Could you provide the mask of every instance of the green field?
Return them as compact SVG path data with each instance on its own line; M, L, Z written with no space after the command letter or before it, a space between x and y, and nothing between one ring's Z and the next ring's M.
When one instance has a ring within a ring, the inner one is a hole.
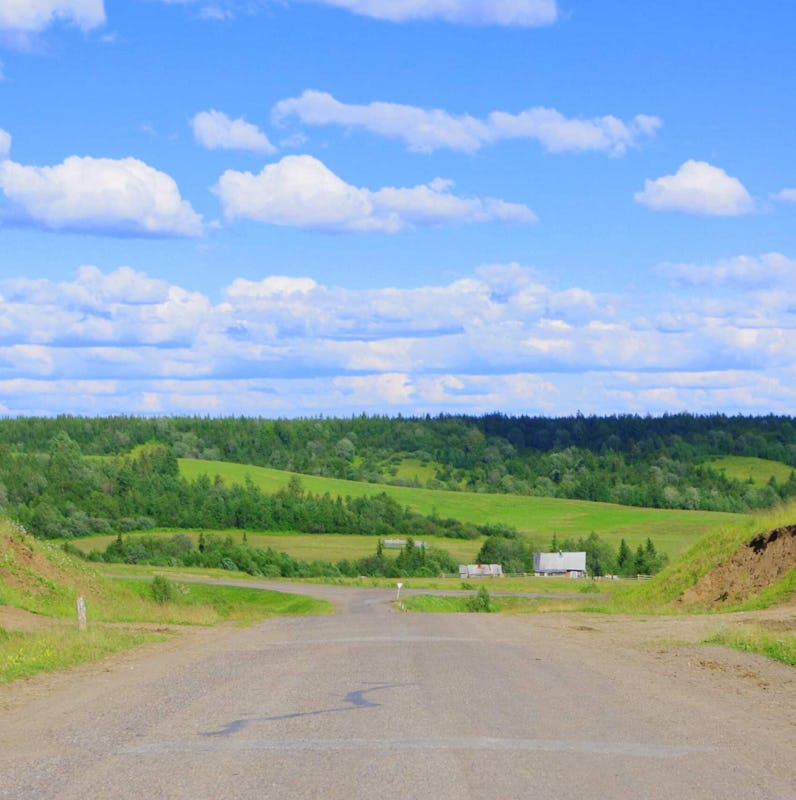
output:
M364 496L384 491L402 505L424 514L435 513L442 517L451 517L479 524L501 523L517 528L540 546L547 545L552 537L586 536L593 531L617 543L624 537L633 548L651 536L659 550L674 558L708 530L730 519L735 515L697 511L650 509L554 498L435 490L374 484L299 474L304 489L315 494L328 493L333 496ZM272 493L285 487L295 474L273 469L224 462L180 459L180 474L192 480L202 475L219 476L227 483L242 483L248 478L264 492ZM445 540L444 546L453 553L453 540Z
M719 458L711 459L708 463L713 469L723 472L728 478L750 483L757 487L766 485L773 476L779 484L787 482L792 472L793 468L781 462L752 457L732 456L724 456Z
M423 485L429 480L434 478L437 470L441 466L433 462L425 462L415 458L403 458L398 462L386 468L387 480L394 479L417 482Z

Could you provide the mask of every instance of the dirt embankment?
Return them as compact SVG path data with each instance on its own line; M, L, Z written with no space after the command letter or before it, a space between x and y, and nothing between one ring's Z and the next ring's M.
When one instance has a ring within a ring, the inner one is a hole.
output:
M678 602L691 607L696 605L716 609L736 604L761 591L796 567L796 525L779 528L756 536L749 544L738 550L732 558L701 577L697 583L683 594Z

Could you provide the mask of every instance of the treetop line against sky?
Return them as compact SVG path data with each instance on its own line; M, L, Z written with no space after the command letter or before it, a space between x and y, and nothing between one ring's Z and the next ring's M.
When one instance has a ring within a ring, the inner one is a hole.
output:
M0 0L0 414L183 414L291 416L501 411L539 415L679 412L793 413L796 408L796 109L796 4L782 0L637 0L64 0Z

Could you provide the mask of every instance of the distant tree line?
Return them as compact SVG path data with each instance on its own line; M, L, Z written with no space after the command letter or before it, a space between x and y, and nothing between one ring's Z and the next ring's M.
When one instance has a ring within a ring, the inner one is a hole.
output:
M104 551L91 551L88 560L118 563L215 568L243 571L253 576L303 578L372 576L381 577L434 577L442 573L455 573L459 567L448 552L440 548L428 548L415 542L412 537L408 537L397 555L393 557L385 554L382 542L378 541L374 555L354 560L341 560L334 563L322 561L305 562L273 549L254 547L244 541L234 541L232 535L200 534L196 543L188 535L179 533L170 536L160 535L154 536L138 535L125 537L120 534ZM71 553L85 558L81 551L73 546L65 548Z
M517 535L506 533L492 536L484 542L476 558L479 563L500 563L504 571L511 573L533 572L533 552L585 552L587 573L592 576L618 575L627 576L641 574L651 575L659 572L668 560L666 554L659 552L650 537L633 551L623 538L617 548L593 531L589 536L560 539L555 535L548 546L529 542Z
M19 488L24 496L36 494L49 466L45 463L56 435L65 434L84 456L123 456L155 441L176 458L201 458L272 467L306 474L434 488L604 501L636 506L741 512L768 506L796 494L796 475L760 486L730 478L710 465L710 458L725 455L752 456L778 461L796 468L796 420L787 416L665 415L657 418L630 415L553 418L492 414L477 417L450 415L415 417L356 416L349 418L266 419L245 417L25 417L0 419L0 460L14 457L27 476L22 482L0 475L0 505ZM420 478L400 473L399 466L406 458L415 459L432 471Z
M97 533L110 533L164 527L171 528L264 530L359 534L381 536L440 536L452 538L475 538L503 528L499 526L477 525L435 515L424 515L405 507L382 491L366 497L334 497L306 492L295 475L285 489L267 495L250 481L232 485L204 476L192 481L180 477L177 460L170 448L161 444L141 445L130 455L107 458L83 456L77 443L63 430L53 437L47 453L0 452L1 506L34 535L45 538L76 537Z

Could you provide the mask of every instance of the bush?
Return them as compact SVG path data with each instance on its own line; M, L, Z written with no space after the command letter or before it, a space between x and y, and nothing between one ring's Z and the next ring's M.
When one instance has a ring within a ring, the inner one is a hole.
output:
M468 610L475 612L482 612L489 613L494 611L490 595L486 587L482 585L476 594L470 597L467 602Z
M153 578L151 585L151 594L156 603L164 604L173 600L175 593L174 585L166 578L162 576L157 576Z

